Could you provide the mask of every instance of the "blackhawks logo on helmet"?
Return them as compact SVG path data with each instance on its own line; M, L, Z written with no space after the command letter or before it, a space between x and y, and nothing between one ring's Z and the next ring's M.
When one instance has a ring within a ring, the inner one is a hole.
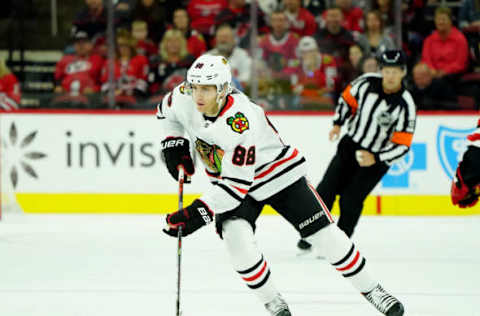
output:
M249 123L247 119L242 112L238 112L233 116L228 118L227 120L227 124L231 127L233 131L242 134L245 130L249 129Z

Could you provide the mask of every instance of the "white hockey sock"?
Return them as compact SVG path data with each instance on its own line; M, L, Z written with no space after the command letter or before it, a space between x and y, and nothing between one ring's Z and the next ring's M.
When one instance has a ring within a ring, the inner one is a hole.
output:
M339 229L335 224L331 224L306 239L321 251L321 252L333 266L338 271L347 279L362 293L366 293L375 288L378 282L371 277L366 266L366 260L361 254L357 248L347 236L344 232Z
M258 250L252 227L248 222L242 219L232 219L223 222L223 237L234 268L239 274L249 288L251 288L264 305L265 304L272 301L279 292L276 288L270 276L270 269L262 253Z

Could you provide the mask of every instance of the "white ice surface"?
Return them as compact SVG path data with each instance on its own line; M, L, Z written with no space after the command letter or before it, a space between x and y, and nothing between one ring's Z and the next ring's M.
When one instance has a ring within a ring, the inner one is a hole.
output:
M7 215L0 224L0 316L174 316L176 292L176 241L160 232L164 222L160 216L12 215ZM363 217L354 238L372 271L385 287L405 303L407 316L442 316L447 315L480 316L480 217ZM293 316L347 316L380 315L327 262L310 257L298 257L296 248L297 234L280 216L267 216L259 218L257 234L258 241L271 267L273 279L291 307ZM183 250L181 303L184 316L205 316L268 315L263 307L232 269L222 244L211 225L184 239Z

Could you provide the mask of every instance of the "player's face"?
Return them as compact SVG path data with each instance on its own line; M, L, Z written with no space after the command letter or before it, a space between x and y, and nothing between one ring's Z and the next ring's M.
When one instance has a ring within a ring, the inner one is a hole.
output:
M203 114L213 116L217 114L219 107L217 103L217 90L216 86L212 85L202 85L192 84L192 95L198 111Z
M382 71L383 80L382 84L384 89L387 93L391 92L395 92L400 89L402 80L406 73L402 68L398 67L383 67L381 73Z

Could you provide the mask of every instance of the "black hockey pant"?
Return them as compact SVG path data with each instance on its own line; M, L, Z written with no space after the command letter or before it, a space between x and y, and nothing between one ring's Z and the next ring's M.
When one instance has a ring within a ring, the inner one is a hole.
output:
M345 232L347 236L351 237L360 217L363 207L364 200L389 169L388 165L382 162L373 165L369 167L360 167L355 157L355 151L362 148L348 136L344 136L339 143L336 154L330 163L322 180L316 189L328 208L331 210L337 195L340 195L339 203L340 209L340 217L338 221L339 228Z

